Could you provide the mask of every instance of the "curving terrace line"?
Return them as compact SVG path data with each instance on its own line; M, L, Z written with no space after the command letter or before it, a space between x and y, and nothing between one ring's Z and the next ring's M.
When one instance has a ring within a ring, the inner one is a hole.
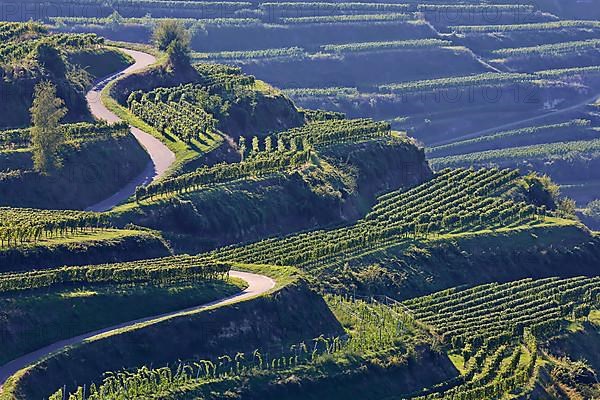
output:
M130 127L132 133L149 155L151 160L142 173L110 197L85 209L89 211L107 211L126 200L134 194L137 186L146 185L162 176L175 160L175 154L157 138L135 127ZM122 120L104 105L101 98L101 92L108 83L134 73L141 71L156 62L156 57L143 52L126 49L119 49L134 58L135 63L124 70L108 77L95 85L86 95L86 100L93 116L97 119L106 121L110 123L120 122Z
M190 313L201 311L209 307L222 306L236 302L250 299L265 293L272 289L275 285L275 281L265 276L246 272L236 271L231 271L229 276L238 278L247 282L249 286L243 291L237 294L205 304L181 310L155 316L138 319L84 334L76 337L60 341L20 357L0 367L0 394L2 391L2 387L8 378L20 370L34 363L39 360L63 349L66 347L80 344L98 335L109 333L113 331L133 326L139 323L154 323L184 315Z

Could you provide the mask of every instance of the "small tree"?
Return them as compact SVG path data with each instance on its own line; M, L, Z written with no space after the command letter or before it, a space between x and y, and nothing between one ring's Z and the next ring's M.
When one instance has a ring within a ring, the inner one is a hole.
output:
M574 200L564 197L566 198L561 199L559 202L557 209L559 216L567 218L572 218L575 216L576 212L576 204Z
M33 104L30 110L31 114L32 127L31 132L33 148L33 155L34 167L36 171L46 174L53 168L60 168L62 165L62 161L59 156L58 152L65 139L64 134L59 124L61 120L67 113L63 100L57 97L55 85L48 81L44 81L36 85L34 96Z
M271 152L273 148L272 143L272 138L269 136L265 138L265 151L267 152Z
M259 153L260 149L259 145L259 141L258 137L254 136L252 139L252 153L255 154Z
M170 61L174 66L187 65L190 63L190 49L191 35L185 28L181 22L173 20L166 20L157 25L153 33L153 41L158 49L167 53Z

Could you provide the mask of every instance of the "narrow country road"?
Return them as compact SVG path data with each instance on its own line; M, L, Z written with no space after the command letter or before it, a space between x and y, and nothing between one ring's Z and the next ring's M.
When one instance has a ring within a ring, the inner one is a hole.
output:
M137 186L145 185L162 176L175 160L175 155L168 147L155 137L135 127L130 127L132 133L149 155L151 160L142 173L110 197L89 207L85 210L101 212L109 210L133 195ZM104 79L93 87L86 95L86 100L93 116L97 119L113 123L121 121L119 117L109 110L103 103L101 97L101 92L109 82L140 71L148 67L156 61L155 57L147 53L126 49L119 49L134 58L135 63L122 71Z
M191 313L197 312L212 306L222 306L243 300L247 300L254 297L267 292L275 286L275 281L268 277L247 272L231 271L229 276L238 278L247 282L249 286L243 291L235 295L198 306L160 315L148 317L124 323L85 334L72 338L60 341L18 358L0 367L0 394L2 391L2 386L8 378L20 370L41 359L68 346L77 345L98 335L108 333L112 331L132 326L139 323L149 322L154 323Z

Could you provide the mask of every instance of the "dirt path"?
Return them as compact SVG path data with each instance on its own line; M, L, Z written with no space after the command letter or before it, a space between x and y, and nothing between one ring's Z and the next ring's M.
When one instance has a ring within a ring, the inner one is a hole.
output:
M77 345L98 335L107 333L116 330L132 326L138 323L147 322L158 322L180 316L187 313L200 311L212 306L221 306L248 299L267 292L275 286L275 281L268 277L247 272L231 271L230 276L242 279L247 282L249 286L243 291L235 295L198 306L160 315L148 317L124 323L85 334L72 338L60 341L18 358L0 367L0 394L2 391L2 386L8 378L20 370L41 359L68 346Z
M134 194L137 186L146 185L162 176L175 160L175 154L165 145L153 136L135 127L131 127L131 132L148 153L151 159L142 173L110 197L98 203L87 208L87 211L96 211L100 212L109 210L127 199ZM120 49L134 58L135 63L122 71L104 79L93 87L85 96L93 117L112 123L122 121L118 116L106 108L101 99L101 92L108 83L125 76L145 69L156 61L155 57L147 53L126 49Z

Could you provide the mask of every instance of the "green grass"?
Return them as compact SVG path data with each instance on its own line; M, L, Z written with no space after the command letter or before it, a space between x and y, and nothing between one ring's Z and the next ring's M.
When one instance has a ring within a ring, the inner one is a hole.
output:
M19 244L18 248L47 247L51 247L68 244L77 243L86 243L108 241L130 237L146 235L144 232L135 230L123 229L107 229L105 230L85 231L63 237L43 238L36 242L26 242ZM8 245L0 246L0 250L11 249L15 248L13 245L9 246Z
M459 354L455 353L450 353L449 352L448 357L453 364L460 373L462 376L466 370L465 365L465 361L463 356Z
M169 312L206 303L238 292L248 286L244 281L231 278L228 282L216 281L191 284L183 283L168 285L135 284L111 285L68 285L49 290L45 289L28 291L23 293L10 293L0 296L0 307L5 318L0 328L4 342L0 349L0 365L5 363L19 356L57 341L120 323L145 317Z

